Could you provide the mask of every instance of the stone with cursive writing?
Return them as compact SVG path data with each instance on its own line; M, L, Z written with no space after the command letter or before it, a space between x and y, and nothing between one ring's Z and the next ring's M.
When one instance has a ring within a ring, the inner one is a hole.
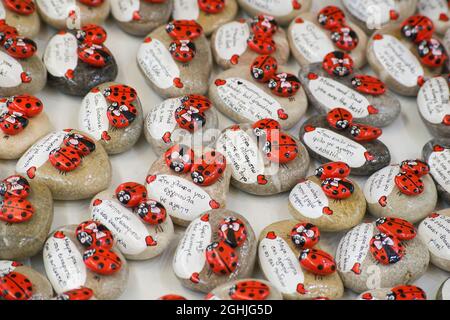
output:
M249 279L243 279L237 280L218 286L206 295L205 300L282 300L282 295L278 289L268 281L260 279L251 278Z
M430 168L430 173L434 180L440 197L446 201L450 203L450 139L440 138L435 138L426 143L422 150L422 156L424 160L429 164Z
M436 300L450 300L450 278L447 278L441 285L438 290L436 296Z
M20 35L28 38L32 38L36 36L39 32L41 23L37 10L21 10L20 5L18 10L12 10L2 1L0 4L0 20L4 20L5 23L10 26L15 27ZM9 2L11 4L15 2Z
M418 0L417 6L418 14L426 16L432 20L434 25L437 32L444 35L449 28L450 26L450 13L448 1L444 0Z

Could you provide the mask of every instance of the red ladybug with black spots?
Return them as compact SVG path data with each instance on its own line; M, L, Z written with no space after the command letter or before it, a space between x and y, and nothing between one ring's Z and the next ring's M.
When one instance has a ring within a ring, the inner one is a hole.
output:
M189 40L174 40L169 46L169 51L174 59L180 62L185 63L189 62L190 61L195 57L196 53L196 47L194 43Z
M7 99L6 100L6 104L7 108L11 111L20 113L29 118L34 117L38 115L42 112L43 108L43 104L41 100L35 97L30 95L25 94L23 95L19 95L13 96Z
M404 247L398 238L383 233L379 233L372 237L370 241L370 251L375 259L381 263L385 265L392 264L396 263L401 260L404 255Z
M359 124L353 124L350 128L350 133L354 140L359 141L371 141L376 139L381 136L382 132L383 131L379 128L367 125Z
M433 34L435 29L433 23L431 19L425 16L419 15L415 15L408 18L402 23L401 28L401 32L403 36L412 41L416 43L420 43L421 41L430 39Z
M219 230L218 232L219 238L223 240L232 247L235 248L240 246L244 243L247 238L247 232L246 228L244 224L241 220L234 217L228 217L224 219L219 223Z
M410 285L400 285L391 289L391 292L386 296L387 300L427 300L426 295L424 291L420 288L416 286Z
M412 196L420 194L424 191L424 184L420 177L416 175L409 172L399 172L401 173L397 174L394 180L396 185L403 194L410 196Z
M411 240L417 236L417 232L414 226L409 222L403 219L398 218L386 217L381 217L376 220L376 226L379 231L385 234L390 235L396 237L400 240Z
M415 159L417 160L406 160L402 161L400 165L400 169L404 172L409 172L418 176L421 177L429 173L430 171L430 166L425 162Z
M253 51L259 54L264 55L268 55L274 53L276 49L276 45L274 41L271 37L265 36L267 35L256 33L258 34L253 34L248 38L247 43L248 47Z
M167 213L165 207L160 203L154 200L147 200L141 201L139 205L133 210L142 220L151 225L156 225L161 224L165 221L167 217Z
M6 39L10 38L11 37L17 37L19 34L16 28L8 25L5 23L2 24L0 20L0 45L3 45Z
M263 150L270 161L277 163L287 163L293 160L297 157L299 152L297 143L291 136L284 132L276 130L272 130L268 132L266 142L263 148Z
M71 147L59 147L52 150L49 155L49 160L52 165L61 172L64 173L72 171L76 169L81 163L81 157L77 150Z
M329 125L334 128L340 130L344 130L350 127L353 123L353 117L351 113L347 110L343 108L334 108L328 112L326 119Z
M178 40L183 40L185 39L194 40L202 35L203 29L198 23L193 20L174 20L166 25L166 31L173 39Z
M114 127L119 129L128 127L136 118L137 114L137 110L132 104L123 101L119 103L117 102L112 102L109 106L107 110L107 117L110 124Z
M253 129L254 134L258 137L259 137L268 133L269 131L274 130L278 130L282 129L278 121L274 120L275 119L265 118L267 119L262 119L254 123L252 127Z
M241 281L232 286L229 291L229 295L232 300L263 300L267 299L270 294L270 290L269 286L262 282L254 280L249 280L247 281Z
M121 204L129 208L133 208L139 205L143 201L147 199L147 190L145 186L141 184L134 182L126 182L121 184L117 187L115 191L115 195Z
M345 25L346 21L344 12L338 7L334 6L327 6L325 7L319 11L317 19L318 19L319 24L321 24L325 29L330 30L340 26Z
M278 24L274 17L266 15L264 15L254 16L251 22L251 27L253 32L263 34L270 37L274 35L277 32L278 28Z
M343 162L339 161L335 162L332 162L324 164L318 167L315 171L315 176L322 180L324 180L330 178L340 178L342 179L348 177L350 174L351 169L350 169L349 165Z
M354 185L350 180L337 178L328 178L323 181L321 185L322 189L327 197L338 200L346 199L350 197L354 191Z
M9 37L4 41L3 46L8 54L12 57L19 59L25 59L30 57L34 55L37 49L36 43L32 40L27 38L21 37Z
M0 202L0 220L10 223L21 223L29 220L35 214L35 210L31 203L25 199L13 196L11 196L1 201Z
M83 246L88 247L94 246L95 247L102 247L107 249L111 249L114 243L114 239L112 234L110 230L104 225L97 221L89 220L78 225L75 231L76 236L78 240Z
M93 296L93 292L94 291L89 288L85 287L81 287L79 288L67 291L61 294L56 297L56 300L60 300L79 301L90 300Z
M233 273L236 269L238 265L238 256L233 248L226 243L224 240L218 242L214 242L207 246L206 251L205 249L206 260L212 272L219 275L227 275Z
M28 125L29 121L22 113L16 112L9 111L2 113L0 116L0 128L3 132L4 134L9 135L14 135L18 134L24 130Z
M268 86L271 90L272 93L278 96L283 97L292 97L297 93L301 86L300 80L294 75L289 73L280 73L275 76L271 78L268 84Z
M200 161L196 161L192 166L191 171L191 177L193 182L198 185L203 186L209 186L215 183L219 179L221 178L225 171L226 167L226 158L220 153L216 151L209 151L211 152L204 153L201 158Z
M189 131L190 132L194 132L205 125L206 121L206 116L204 112L196 108L196 107L183 104L175 110L175 119L178 124L181 128Z
M346 51L350 51L355 49L359 43L359 39L357 34L354 30L347 26L339 26L333 29L332 30L331 35L331 39L339 49Z
M225 0L198 0L198 5L200 10L204 11L206 13L212 14L216 14L221 12L224 10L225 6Z
M181 104L188 107L192 107L197 109L201 112L204 112L212 107L212 102L206 97L202 95L189 94L181 98Z
M88 24L79 29L76 34L76 37L79 42L86 43L91 43L99 45L103 44L106 40L107 38L107 34L104 28L98 25L94 24Z
M78 151L78 153L82 156L86 156L95 151L96 147L94 141L87 137L81 134L74 132L72 132L65 135L63 142L65 146L70 147Z
M192 149L184 145L177 144L173 146L166 151L164 156L167 166L174 171L178 173L186 173L190 172L194 159L194 153Z
M323 276L333 274L336 270L336 264L333 257L325 251L317 249L306 249L302 251L302 252L299 258L301 266L307 270L315 274Z
M357 74L359 75L355 75L351 80L351 83L354 88L358 91L365 94L373 95L375 96L384 94L386 91L386 87L384 83L382 81L375 77L369 75L365 75Z
M92 43L84 43L78 46L78 58L85 63L91 66L96 68L100 68L105 66L112 60L112 56L109 50L105 46Z
M435 68L442 66L448 58L444 47L440 41L432 38L428 40L424 40L418 44L417 48L421 63L428 67Z
M7 274L0 277L0 294L3 299L8 300L28 300L32 298L33 292L33 285L29 278L24 275L16 271L12 271Z
M292 229L290 233L290 237L293 242L298 248L305 249L311 248L319 242L320 238L320 232L317 226L310 223L297 223Z
M95 273L103 275L109 275L113 274L117 272L121 269L122 263L121 259L117 254L113 252L108 249L100 247L101 248L91 248L85 251L83 255L83 260L87 268Z
M275 76L276 72L277 72L278 66L276 59L270 56L266 55L262 55L257 57L254 61L251 66L251 74L254 79L259 82L265 83Z
M125 102L131 103L137 99L137 93L135 89L129 86L121 84L117 84L119 85L113 85L108 87L104 89L102 93L104 97L105 97L107 101L120 103Z
M12 11L21 15L30 15L35 12L36 9L33 0L3 0L3 2L8 9Z
M347 76L353 72L353 61L351 57L347 54L343 52L339 51L335 51L327 54L324 59L322 65L324 70L329 74L334 76L343 77Z
M25 198L29 196L31 189L28 181L23 176L19 175L13 175L4 179L0 184L0 196L3 196L7 198L12 196L14 197Z

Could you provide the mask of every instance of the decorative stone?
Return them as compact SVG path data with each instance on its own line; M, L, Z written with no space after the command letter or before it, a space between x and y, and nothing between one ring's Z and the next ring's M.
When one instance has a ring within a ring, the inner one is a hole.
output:
M97 300L92 289L84 287L80 287L80 288L69 290L60 294L59 294L52 299L53 300L59 300L68 301L66 300L75 301L96 300Z
M423 159L429 164L430 168L430 173L434 180L436 185L437 190L439 194L445 201L450 202L450 140L441 138L435 138L430 141L423 147L422 154Z
M277 300L282 300L283 298L279 290L274 287L270 282L259 279L243 279L241 280L237 280L221 285L210 292L205 298L207 300Z
M437 32L441 34L445 34L445 32L449 29L450 25L450 18L449 7L447 2L443 0L418 0L417 7L419 14L426 16L432 20Z
M351 75L344 77L340 77L331 75L323 69L322 63L314 63L301 68L299 78L306 93L310 104L321 114L325 114L338 106L349 111L352 115L356 122L366 124L382 127L389 125L399 116L401 109L401 105L399 101L390 90L386 88L384 84L374 83L377 78L369 78L367 84L364 81L366 76L362 74L359 70L355 69ZM371 89L370 88L383 92L382 94L369 94L362 91Z
M431 263L440 268L446 271L450 271L450 235L448 231L450 230L450 209L445 209L431 214L420 223L418 230L419 236L429 249Z
M449 278L443 282L438 290L436 297L436 300L450 300L450 278Z
M359 293L375 288L387 288L402 284L407 284L412 282L417 279L425 273L428 267L429 259L429 255L422 241L417 237L411 240L401 242L404 249L404 254L402 258L395 263L385 264L379 262L370 251L371 243L381 235L385 238L392 240L393 236L380 233L376 227L375 223L362 223L352 229L344 235L339 244L336 253L337 268L346 288ZM381 250L386 250L390 258L394 251L388 251L391 247L389 240L383 240Z
M312 1L310 0L274 0L276 1L268 0L237 0L241 8L250 15L256 15L263 14L270 15L276 18L282 25L286 25L299 14L303 12L307 12L310 10Z
M208 36L214 32L218 28L222 25L231 21L235 18L238 12L238 6L236 0L230 0L224 1L224 6L219 12L213 13L202 10L197 0L174 0L174 9L172 15L174 19L181 20L195 20L202 26L205 33ZM212 3L217 1L205 0L206 3L210 2Z
M411 285L400 285L390 289L388 288L379 288L367 291L359 295L357 299L360 300L426 300L427 298L425 292L421 288Z
M40 21L39 16L35 7L35 3L32 1L24 1L20 1L20 7L15 7L13 3L18 1L0 2L0 21L3 20L8 25L16 28L21 35L25 37L32 38L36 36L39 32L40 28Z
M258 254L259 264L264 275L272 285L276 287L282 294L284 299L293 300L301 300L325 297L330 299L339 298L343 295L344 290L342 282L339 276L336 272L325 276L318 276L304 268L300 262L302 250L291 240L290 233L293 228L297 225L298 221L294 220L284 220L272 224L263 229L259 237ZM317 245L315 248L320 249Z
M161 96L165 98L182 96L188 94L206 94L208 87L208 82L212 68L212 59L210 47L200 25L192 21L175 20L168 24L161 26L156 29L145 38L138 51L137 56L137 62L147 82L153 90ZM189 43L195 45L196 51L195 57L189 62L181 62L174 59L169 51L171 43L175 40L189 40ZM175 34L180 29L180 35ZM168 33L171 32L174 38ZM200 36L193 36L196 34Z
M201 216L194 219L189 225L184 236L180 241L173 260L173 269L175 274L182 284L189 289L206 293L221 285L240 279L248 278L252 274L256 256L256 238L253 230L248 221L242 216L234 212L223 209L205 211ZM233 247L222 240L219 235L219 231L224 221L229 218L238 219L241 223L238 228L245 230L246 236L246 240L237 247Z
M50 234L45 244L43 254L44 264L47 276L52 285L55 292L59 295L71 290L78 289L82 287L86 287L92 290L97 299L106 300L117 299L123 293L126 288L129 272L127 262L123 256L115 247L108 249L101 247L86 247L77 239L76 232L77 225L68 225L59 228ZM99 269L95 271L92 268L94 263ZM108 269L113 271L109 274L103 273ZM98 258L93 259L96 255Z
M388 148L382 142L377 139L370 141L356 141L350 130L343 131L332 127L327 123L326 116L313 116L304 123L300 130L300 139L307 149L310 156L316 159L322 163L337 161L342 161L350 166L352 174L357 175L369 175L386 166L390 163L390 154Z
M109 15L110 11L110 1L103 0L95 1L95 4L90 4L86 1L73 0L51 1L53 0L36 0L37 9L38 9L40 17L49 25L57 29L66 29L64 28L72 29L91 24L103 24Z
M128 86L112 82L108 82L100 85L92 89L84 98L81 105L78 122L79 122L79 128L100 142L108 154L116 154L124 152L132 148L139 138L141 134L143 126L143 112L140 100L135 89Z
M56 131L49 134L42 138L26 151L24 155L18 161L16 167L16 172L36 181L46 184L50 189L54 199L61 200L76 200L90 198L99 192L106 189L109 186L111 178L111 166L108 156L100 142L96 142L89 136L81 131L66 129L67 130ZM67 171L66 165L70 167L71 171ZM70 155L66 154L68 150Z
M0 300L46 300L51 298L53 293L52 287L50 283L45 277L35 270L16 261L0 260L0 290L1 288Z
M2 199L0 202L0 231L2 235L0 239L0 259L22 260L36 255L42 248L50 229L53 219L53 201L51 192L44 184L19 176L11 176L0 182L0 195ZM20 193L20 199L25 199L24 203L28 203L31 208L25 208L27 212L33 212L31 217L24 221L12 223L9 215L14 215L22 212L14 208L19 208L19 203L15 200ZM9 190L14 191L12 196Z
M346 25L339 26L338 29L327 30L318 22L318 15L309 12L305 12L292 21L287 32L290 46L294 57L301 66L305 67L312 63L322 62L325 56L331 51L341 50L333 39L339 36L339 32L347 39L353 38L353 42L356 42L356 47L350 50L346 50L353 60L357 68L363 67L366 63L365 51L367 44L367 37L363 30L351 22L346 22Z
M43 60L47 68L49 80L49 84L66 94L81 96L88 94L90 90L105 82L114 81L119 70L113 55L104 44L106 37L106 33L103 28L95 25L89 25L83 29L72 31L62 31L54 35L50 40L44 53ZM88 32L91 27L93 32L97 32L104 35L100 41L94 43L83 37L83 32Z
M178 144L186 145L192 148L196 148L213 144L220 133L218 129L218 114L215 107L209 99L203 96L188 95L180 97L168 99L157 105L147 114L145 121L144 133L147 140L157 155L161 154L173 145ZM193 129L187 127L187 129L180 126L180 120L185 119L187 123L191 124L196 123L202 123L201 127Z

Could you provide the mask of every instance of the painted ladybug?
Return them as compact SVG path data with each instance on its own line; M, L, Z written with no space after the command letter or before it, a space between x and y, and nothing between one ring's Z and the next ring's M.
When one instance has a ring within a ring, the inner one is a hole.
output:
M234 249L223 240L219 242L214 242L207 246L206 251L205 249L206 260L211 269L215 274L222 275L227 275L233 273L236 269L238 265L238 257Z
M372 237L370 241L370 251L375 259L381 263L386 265L395 263L401 260L404 255L404 247L398 238L382 233L380 233Z
M400 165L400 169L404 172L408 172L418 176L421 177L429 173L430 171L430 167L427 163L420 160L403 160Z
M400 285L391 289L391 292L385 297L389 300L427 300L426 295L424 291L420 288L416 286L410 285Z
M212 14L216 14L221 12L224 10L225 6L225 0L198 0L198 5L200 10L204 11L206 13Z
M301 86L300 81L295 75L288 73L279 73L268 82L268 86L271 90L272 93L278 96L283 97L292 97L297 93Z
M83 259L86 267L95 273L103 275L110 275L115 273L121 269L122 262L119 256L113 252L108 249L100 247L101 248L91 248L85 251L83 255Z
M219 238L223 240L232 247L235 248L240 246L244 243L247 238L247 232L244 223L240 220L234 217L228 217L224 219L219 223L219 230L218 232Z
M9 37L4 41L3 46L8 54L12 57L19 59L25 59L30 57L34 55L37 49L36 43L32 40L27 38L21 37Z
M200 161L196 161L193 165L191 169L191 177L193 182L198 185L205 186L209 186L213 184L220 178L221 178L226 168L226 158L220 153L216 151L211 151L202 155Z
M254 61L251 66L251 74L254 79L259 82L265 83L275 76L276 72L277 72L278 66L276 59L270 56L266 55L262 55L257 57Z
M19 34L16 28L8 25L4 23L5 24L1 24L0 22L0 45L3 45L6 39L13 37L13 38L19 36Z
M323 276L333 274L336 270L336 264L332 256L326 252L318 249L306 249L302 251L302 252L299 258L301 266L307 270L315 274Z
M327 6L320 10L317 17L318 21L325 29L330 30L340 26L345 25L346 21L345 20L345 15L343 11L338 7L334 6Z
M112 56L110 52L107 48L102 45L95 44L91 43L82 43L78 48L78 55L79 59L90 66L98 68L103 67L107 64L112 60Z
M62 300L77 301L90 300L93 296L93 290L90 289L86 287L80 287L80 288L67 291L61 294L56 297L56 300Z
M196 47L194 43L189 40L173 40L169 46L169 51L174 59L180 62L185 63L189 62L190 61L195 57L196 53Z
M339 162L330 162L322 165L318 167L315 171L315 176L320 179L323 180L330 178L340 178L342 179L348 177L350 174L351 169L350 168L346 163L338 161Z
M353 61L351 57L347 54L340 51L335 51L327 54L324 59L322 65L324 69L328 74L341 77L345 77L353 72Z
M263 34L253 34L248 38L247 43L249 48L253 51L259 54L264 55L268 55L274 53L276 49L276 45L274 41L271 37L266 36Z
M108 249L112 249L114 242L113 235L109 229L98 221L88 220L78 225L75 232L76 236L78 240L83 246L88 247L94 246L95 247L100 247Z
M263 34L267 36L272 36L277 32L278 28L278 24L274 17L266 15L264 15L254 16L251 22L251 28L254 34L255 33Z
M337 178L330 178L324 180L321 185L323 190L327 197L338 200L350 198L349 197L353 194L354 190L354 185L350 180Z
M402 193L409 196L412 196L420 194L424 191L424 184L420 177L416 176L416 175L409 172L399 172L401 173L397 174L394 180L397 186Z
M121 84L117 84L119 85L112 85L107 88L104 89L102 93L103 95L107 101L120 103L125 102L131 103L137 99L137 93L135 89L129 86Z
M18 272L12 271L7 274L0 277L0 295L3 299L8 300L28 300L32 298L33 292L33 286L31 281L24 275Z
M212 102L206 97L202 95L189 94L181 98L181 102L183 106L192 107L196 108L197 109L202 112L203 112L211 108L212 104Z
M320 232L317 226L310 223L297 223L292 229L290 233L291 239L296 246L301 249L308 249L313 247L319 242L320 238Z
M49 161L54 167L62 172L68 172L72 171L78 167L81 163L81 157L77 150L71 147L59 147L52 150L49 155Z
M282 128L281 127L278 121L277 121L273 119L267 118L266 119L262 119L254 123L252 127L253 129L254 134L259 137L260 136L267 134L269 131L274 130L279 130Z
M376 139L381 136L382 132L383 131L379 128L367 125L359 124L353 124L350 128L350 133L354 140L359 141L371 141Z
M28 180L23 177L19 175L13 175L4 179L0 184L0 196L3 196L7 198L11 196L15 197L24 198L28 197L30 193L30 186Z
M120 103L114 102L110 104L107 110L107 117L110 123L113 127L120 128L125 128L129 126L135 119L137 114L137 109L131 104L127 102L122 102Z
M365 94L374 95L381 95L385 93L386 91L386 87L384 83L382 81L375 77L369 75L365 75L357 74L359 75L355 75L351 80L351 83L354 88L358 91Z
M435 39L431 38L431 39L422 41L418 44L417 48L421 63L427 66L433 68L441 67L448 58L447 53L446 55L445 49L441 42Z
M43 104L41 100L33 96L24 94L25 95L19 95L10 97L6 100L6 104L7 108L11 111L20 113L27 117L34 117L41 113L43 109Z
M78 41L100 45L104 43L105 42L107 38L107 34L104 28L98 25L94 24L88 24L79 29L76 34L76 39L77 37Z
M97 7L103 4L104 0L77 0L87 6L92 7Z
M335 28L334 28L331 33L331 39L339 49L346 51L350 51L356 48L359 42L359 39L357 34L354 30L347 26L339 26Z
M21 15L30 15L35 12L35 5L33 1L34 0L4 0L3 2L8 9L12 11Z
M299 152L297 144L295 140L291 136L286 133L277 130L273 130L268 132L266 142L263 148L263 150L270 161L277 163L286 163L291 161L295 159Z
M401 240L411 240L417 236L417 232L414 226L409 222L403 219L398 218L386 217L381 217L376 220L376 226L379 231L385 234L393 236Z
M194 159L194 153L192 149L184 145L177 144L173 146L166 151L164 156L167 166L174 171L178 173L187 173L191 170Z
M93 140L81 134L74 132L72 132L65 135L63 142L66 147L71 147L76 150L82 156L86 156L90 154L91 152L95 151L96 146Z
M266 284L259 281L253 280L246 281L241 281L237 283L231 287L228 294L232 300L265 300L270 294L270 288Z
M329 125L334 128L340 130L344 130L351 126L353 123L353 117L351 113L347 110L343 108L334 108L328 112L326 119Z
M173 39L178 40L186 39L193 40L201 36L203 32L203 28L196 21L192 20L175 20L169 23L168 23L166 27L166 31Z
M28 125L29 121L22 113L8 111L3 113L0 116L0 129L7 135L15 135L23 131Z
M129 208L133 208L140 204L143 201L147 199L147 190L145 186L141 184L134 182L126 182L121 184L116 188L115 193L116 197L122 205Z
M401 27L401 31L402 35L413 42L420 43L421 41L430 39L435 29L432 20L425 16L419 15L415 15L408 18L402 23Z
M34 215L35 210L31 203L25 199L13 196L11 196L0 202L0 220L10 223L21 223L29 220Z
M194 132L205 125L206 121L206 116L204 112L200 110L193 106L186 105L182 105L175 110L175 119L178 124L181 128L189 131L190 132Z
M150 200L144 200L134 209L134 213L138 214L141 219L147 223L151 225L157 225L163 223L167 217L167 213L165 207L160 203L154 200L148 199Z
M179 295L171 294L167 294L169 295L165 295L158 298L158 300L188 300L184 297Z

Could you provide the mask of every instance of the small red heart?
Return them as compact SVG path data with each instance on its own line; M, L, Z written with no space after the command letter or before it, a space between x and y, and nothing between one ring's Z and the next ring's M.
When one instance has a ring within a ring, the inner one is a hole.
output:
M68 69L65 74L65 77L68 79L73 79L74 75L74 70L70 69Z
M353 270L351 271L358 275L361 274L361 269L360 271L361 264L359 263L355 263L351 270Z
M106 141L110 141L111 139L111 138L108 133L107 131L103 131L101 137L102 140Z
M145 239L146 245L150 247L151 246L155 246L157 245L157 241L154 240L152 236L147 236Z
M21 76L21 79L22 83L29 83L33 80L32 79L29 75L30 74L26 72L22 72L20 76Z
M310 72L309 74L308 72L308 76L307 76L309 80L314 80L318 79L318 75L315 73Z
M236 125L231 126L230 129L230 130L235 131L236 131L240 130L240 126L236 124Z
M425 80L423 76L419 76L417 80L417 83L419 87L422 87L425 82Z
M447 14L443 13L442 12L439 16L439 20L442 21L446 22L449 21L449 18Z
M399 17L399 13L395 10L390 10L390 19L393 20L397 20Z
M304 284L300 283L298 285L297 283L296 291L300 294L306 294L307 292L304 286Z
M190 278L190 281L196 284L200 282L199 273L196 272L192 274Z
M65 35L66 33L66 31L64 30L60 30L60 32L59 30L57 34L60 35Z
M230 62L232 65L236 65L240 62L239 61L240 56L236 54L232 56L230 60Z
M166 144L171 142L171 132L167 132L163 135L162 139Z
M299 24L304 23L304 20L301 18L299 17L295 19L295 23Z
M176 77L178 78L174 78L173 81L174 86L178 88L183 88L184 86L180 78Z
M331 216L329 215L333 215L333 210L332 210L328 207L324 207L322 211L323 214Z
M383 35L382 35L378 33L379 34L375 34L373 37L374 40L379 40L383 39Z
M430 214L429 217L430 218L436 218L440 216L438 213L434 212Z
M263 175L258 175L257 178L257 183L260 185L266 185L268 182L265 176Z
M70 10L68 16L69 17L73 19L77 18L76 17L76 11L74 10Z
M277 112L279 119L284 120L288 119L288 114L283 110L285 109L278 109Z
M221 86L226 84L226 80L220 79L216 79L215 82L214 82L216 86Z
M442 122L444 125L449 126L450 124L450 115L445 115Z
M311 125L307 125L304 127L304 131L307 132L311 132L315 130L315 127Z
M147 184L149 184L155 181L157 177L156 175L148 175L146 179Z
M23 265L23 264L19 262L15 261L14 261L10 264L14 267L24 266Z
M292 5L295 11L296 10L300 10L302 6L301 5L298 1L299 0L292 0Z
M209 203L209 205L212 209L216 209L220 208L220 203L215 200L211 200Z
M26 171L27 175L30 179L33 179L35 176L36 171L36 167L34 166L32 167L31 167Z
M151 37L147 37L144 39L144 43L149 43L153 40L152 39Z
M93 203L93 206L97 206L101 204L102 202L102 200L100 199L95 199Z
M205 215L201 216L200 220L204 222L208 222L209 220L209 214L203 214Z
M381 196L378 201L378 203L381 205L379 206L385 207L387 204L387 197L385 196Z
M367 300L373 300L373 297L371 293L365 293L362 295L362 299Z
M99 87L95 87L91 89L91 91L92 93L96 93L100 92L100 91Z
M433 148L433 151L436 152L441 152L445 150L445 148L439 145L435 145Z
M371 114L378 114L379 112L379 110L372 105L369 105L367 108L367 109L370 115Z
M367 161L371 161L374 160L374 156L370 153L367 151L364 153L364 156Z
M137 21L141 20L141 16L139 12L140 11L134 11L132 15L132 20Z
M53 236L55 238L61 239L65 238L65 234L61 231L56 231Z
M273 240L277 238L276 233L272 231L270 232L268 232L266 236L267 239Z

